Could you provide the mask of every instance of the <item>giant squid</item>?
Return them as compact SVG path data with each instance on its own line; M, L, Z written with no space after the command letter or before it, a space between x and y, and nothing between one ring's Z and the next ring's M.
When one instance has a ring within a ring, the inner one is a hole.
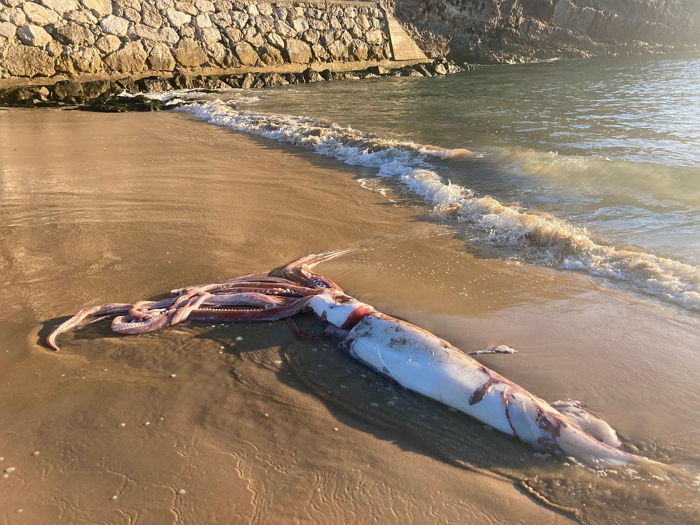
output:
M336 251L303 257L285 266L280 277L269 275L251 275L173 290L171 297L156 301L141 301L134 303L112 303L83 309L50 332L45 341L49 348L58 351L57 336L84 323L111 319L111 330L121 334L140 334L150 332L186 321L227 322L256 322L288 319L302 311L311 312L328 323L324 333L337 341L339 348L371 369L408 389L445 404L530 445L538 450L574 458L590 466L601 467L654 462L625 450L614 428L576 402L547 402L480 363L469 355L428 331L407 322L382 313L350 296L338 285L327 277L312 271L315 265L348 252ZM292 323L298 335L304 334Z

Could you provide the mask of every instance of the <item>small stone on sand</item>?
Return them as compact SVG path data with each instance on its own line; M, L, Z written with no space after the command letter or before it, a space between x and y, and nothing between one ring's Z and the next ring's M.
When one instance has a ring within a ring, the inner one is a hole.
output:
M264 413L264 417L269 417L269 413Z
M150 421L146 421L145 423L144 421L144 426L148 426L152 423Z
M33 452L32 451L32 456L37 456L41 453L38 450Z
M335 427L332 429L336 432L340 431L339 430L339 428L337 427Z
M242 336L238 336L235 338L235 342L236 341L238 342L243 341L243 337Z
M126 423L122 422L123 423L119 423L118 427L120 428L124 428L126 425Z
M186 490L184 489L179 489L178 493L179 495L183 495L186 494Z
M174 373L173 373L171 374L170 375L171 378L175 378L178 376Z
M8 467L4 469L4 473L9 474L15 471L17 469L14 467Z
M117 495L113 495L109 498L112 500L113 500L113 501L118 499L118 496Z

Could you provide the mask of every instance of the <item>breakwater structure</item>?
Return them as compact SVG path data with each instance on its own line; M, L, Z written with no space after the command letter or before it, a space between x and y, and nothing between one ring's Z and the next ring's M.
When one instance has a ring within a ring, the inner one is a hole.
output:
M443 74L458 70L456 66L428 58L387 10L376 2L344 0L266 2L231 0L40 0L32 1L0 0L0 103L16 105L87 102L123 91L156 91L175 88L264 87L291 83L386 74L420 75Z

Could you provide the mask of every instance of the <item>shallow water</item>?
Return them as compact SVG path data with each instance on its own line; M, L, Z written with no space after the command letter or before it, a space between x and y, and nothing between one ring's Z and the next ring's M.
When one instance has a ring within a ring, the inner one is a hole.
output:
M398 180L429 204L457 206L463 237L471 241L473 251L486 250L489 255L587 272L610 282L692 310L700 310L700 73L700 58L685 57L612 59L480 68L473 72L433 79L402 78L296 86L261 92L258 100L237 94L211 95L190 110L211 122L301 145L351 164L375 168L386 186ZM477 159L464 158L461 147L482 153ZM440 147L438 153L419 148L426 143ZM236 101L237 109L228 105L215 99ZM450 181L452 187L438 186L431 174L444 184Z
M564 271L544 260L536 245L524 257L521 245L495 246L466 220L433 211L424 195L452 198L442 180L401 178L402 165L439 174L480 163L497 164L494 158L470 159L409 144L388 144L383 134L369 136L318 125L315 113L301 134L298 120L253 116L222 102L222 126L212 126L188 114L102 115L55 111L0 111L0 189L0 257L5 289L0 318L5 337L0 359L0 411L9 423L0 439L0 467L17 467L3 482L2 523L17 523L18 509L29 524L58 520L119 522L127 516L150 522L234 520L249 522L314 521L566 523L575 516L582 523L700 523L697 492L700 468L699 321L693 310L585 272ZM319 267L351 294L385 312L409 320L470 351L507 343L519 353L479 357L486 365L547 400L579 399L611 423L634 449L674 468L651 474L634 470L592 471L563 459L537 454L527 446L387 382L343 356L328 344L294 340L283 323L231 326L182 326L145 336L117 337L101 324L63 335L61 354L49 353L39 339L58 321L88 305L153 297L180 286L273 269L303 254L349 246L362 251ZM360 83L309 86L309 90L358 89ZM274 141L233 132L230 125L285 140ZM449 147L465 145L408 137L416 142ZM398 171L379 178L389 159ZM384 79L370 84L390 86L405 79ZM369 150L358 157L352 147ZM311 142L325 133L330 140Z

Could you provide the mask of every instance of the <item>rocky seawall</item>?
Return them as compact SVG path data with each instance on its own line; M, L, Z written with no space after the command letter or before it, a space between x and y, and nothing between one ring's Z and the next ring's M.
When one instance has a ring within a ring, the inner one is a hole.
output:
M518 62L556 58L578 58L598 55L652 53L700 45L700 3L695 0L389 0L389 7L429 56L446 55L455 60L466 60L483 63Z
M176 88L264 87L284 84L383 75L431 75L455 72L461 69L436 57L448 56L458 62L517 62L555 58L658 51L700 42L699 5L696 0L387 0L383 3L355 0L280 0L272 2L251 0L0 0L0 104L26 105L88 102L109 97L124 90L149 91Z
M266 2L219 0L178 1L174 0L38 0L34 1L0 0L0 89L5 89L4 99L23 99L30 93L59 98L63 88L55 89L56 85L85 84L84 95L113 88L115 83L135 83L145 78L167 80L166 84L151 82L149 87L203 85L207 82L191 80L213 77L225 78L224 84L239 87L263 86L299 81L312 81L341 75L349 71L389 71L430 62L402 28L378 3L347 0L334 0L319 2Z

